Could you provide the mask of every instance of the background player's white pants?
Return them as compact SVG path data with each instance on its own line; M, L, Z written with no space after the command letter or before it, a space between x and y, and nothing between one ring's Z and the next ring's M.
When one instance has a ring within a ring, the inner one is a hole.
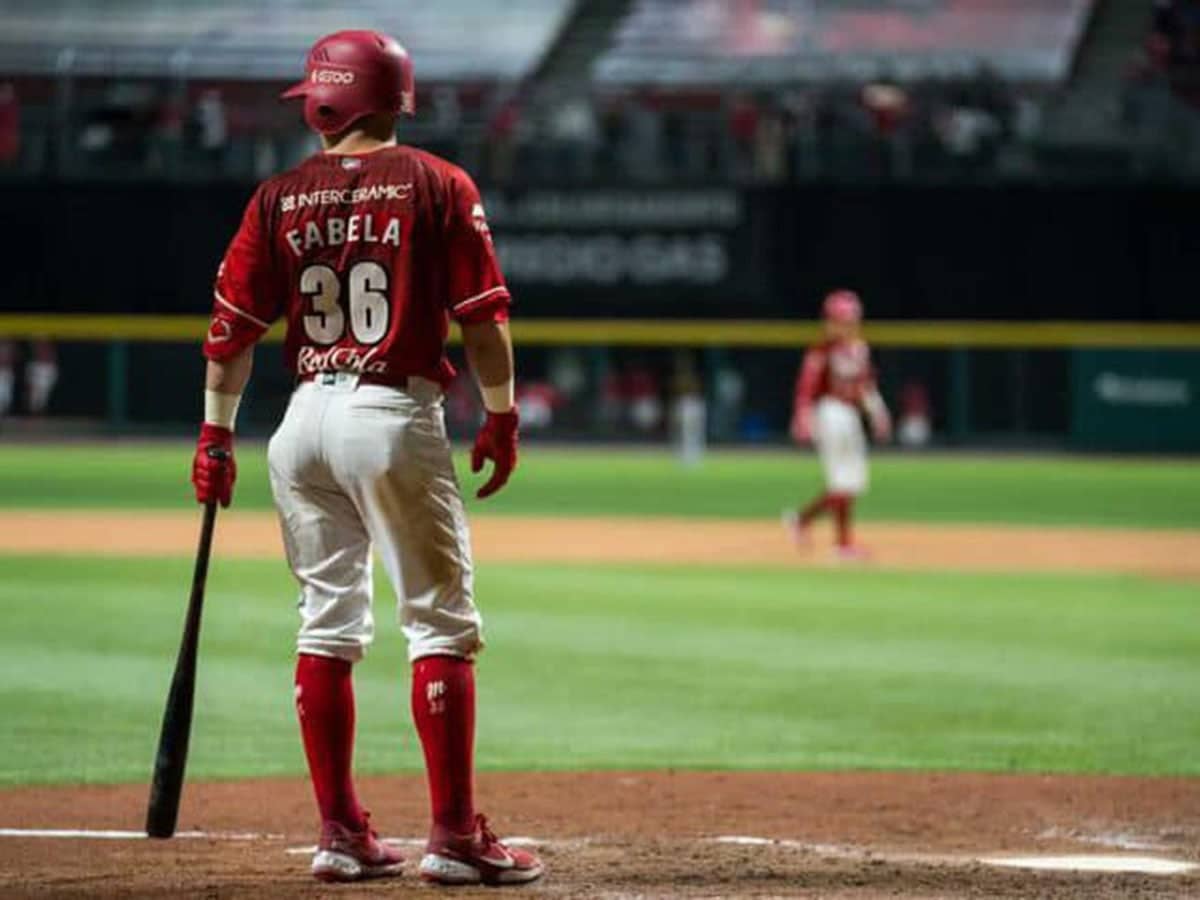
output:
M831 397L825 397L817 404L815 426L815 443L824 471L827 491L858 496L868 488L867 443L860 411L852 405Z
M268 453L271 481L289 564L301 586L299 652L358 661L373 638L371 548L374 543L397 595L399 620L407 640L410 660L436 653L470 657L482 647L481 620L473 601L473 577L468 530L445 429L440 390L431 382L413 378L407 391L376 385L356 385L352 375L326 376L331 383L305 382L293 394L286 415L270 442Z

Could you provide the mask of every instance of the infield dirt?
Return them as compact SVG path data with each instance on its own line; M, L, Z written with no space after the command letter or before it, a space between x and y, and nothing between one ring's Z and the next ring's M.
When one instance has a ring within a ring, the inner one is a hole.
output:
M941 774L825 773L666 773L491 773L480 776L480 803L504 834L530 836L547 861L548 877L530 889L504 890L504 896L579 897L1054 897L1058 898L1193 897L1200 895L1200 873L1168 876L1034 872L996 867L979 861L985 857L1056 852L1156 855L1200 863L1200 780ZM413 867L399 880L331 889L307 877L308 851L316 836L308 784L294 779L188 785L179 827L213 835L167 841L0 838L0 890L5 896L148 897L435 896L412 875L421 847L411 840L404 847ZM142 786L22 788L0 792L1 826L13 828L138 829L142 822L146 790ZM361 791L383 836L420 837L426 826L424 785L417 776L365 778ZM775 843L729 843L718 838L773 838ZM454 896L498 896L479 890L454 892Z
M872 563L884 568L935 571L1048 571L1120 573L1200 581L1200 531L867 522L861 527L861 539L872 552ZM717 565L757 564L787 566L826 565L831 561L828 536L819 531L813 547L799 551L777 521L661 518L560 518L473 516L471 524L475 556L480 562L677 563ZM194 551L198 517L195 512L53 511L7 510L0 521L0 553L37 553L170 556L188 556ZM216 538L217 556L282 559L283 550L274 514L234 510L222 515Z

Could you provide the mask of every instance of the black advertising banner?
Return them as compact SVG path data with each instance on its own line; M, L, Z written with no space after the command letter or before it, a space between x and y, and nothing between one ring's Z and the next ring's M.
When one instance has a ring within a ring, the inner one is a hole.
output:
M485 206L503 270L524 315L649 316L681 317L751 315L768 297L770 287L756 256L765 248L751 239L756 229L756 205L745 193L730 189L592 189L560 190L486 190Z
M816 318L824 292L845 286L862 292L870 318L1045 320L1195 321L1195 262L1200 252L1200 230L1193 225L1200 191L1175 187L832 185L826 186L483 188L485 206L520 318ZM207 313L213 278L253 184L5 183L0 228L0 312Z

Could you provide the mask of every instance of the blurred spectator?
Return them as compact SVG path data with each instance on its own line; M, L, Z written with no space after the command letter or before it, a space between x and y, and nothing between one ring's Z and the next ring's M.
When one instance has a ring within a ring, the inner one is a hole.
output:
M8 166L17 164L20 154L20 106L15 87L11 82L1 82L0 87L0 166Z
M908 447L920 447L928 444L932 436L931 409L928 391L924 384L913 381L905 384L901 392L897 437L901 444Z
M59 372L56 347L53 342L43 339L33 341L31 349L31 357L26 367L27 410L31 416L43 416L47 411L53 390L58 380Z
M568 177L590 179L594 170L594 154L599 131L592 103L586 96L574 96L563 101L551 112L548 125L548 136L556 158L552 164L554 171L563 173Z
M707 411L702 382L690 353L681 350L675 356L672 384L672 423L673 441L678 459L685 466L696 466L702 461L707 441L707 430L706 425Z
M744 179L750 177L754 170L756 143L758 135L760 117L758 107L753 98L748 95L739 95L733 98L728 111L728 127L732 156L730 168L735 177Z
M647 95L636 97L626 110L625 126L619 156L625 173L636 178L651 180L661 177L663 158L662 151L663 137L661 117L652 98Z
M437 133L442 136L452 136L456 134L462 122L462 112L458 90L455 86L441 85L434 88L431 98L431 106L433 111L432 126Z
M587 394L588 384L588 377L584 355L578 348L568 347L561 347L550 350L547 366L548 380L561 397L561 407L556 411L564 422L573 427L583 427L587 425L592 414L592 397Z
M801 179L814 177L819 173L818 120L819 116L817 92L812 90L790 89L782 93L780 100L787 141L791 151L790 169L794 176Z
M630 366L625 375L623 387L623 394L628 410L629 420L636 430L646 433L658 431L663 423L663 407L660 383L653 371L644 363L639 362Z
M714 400L712 418L712 428L714 436L721 439L733 439L737 435L746 393L746 379L733 364L723 363L717 369L713 387Z
M0 338L0 422L4 419L11 410L14 398L15 382L16 348L12 341Z
M557 409L561 406L563 398L553 385L542 381L523 382L518 388L516 399L520 412L522 427L534 431L547 429L553 426Z
M754 171L756 179L767 182L778 182L784 179L787 167L785 129L782 111L772 103L764 104L755 131Z
M487 131L489 151L487 169L493 181L501 182L510 181L514 171L518 133L522 123L522 106L519 94L515 93L501 101L497 110L490 120Z
M877 81L865 85L861 92L861 103L869 115L874 128L875 140L875 154L874 163L877 175L908 174L911 169L911 156L908 143L904 138L904 128L911 114L911 102L908 94L900 85L887 81Z
M228 119L225 105L219 89L211 88L203 91L198 98L194 112L195 141L204 158L211 164L223 164L229 137Z

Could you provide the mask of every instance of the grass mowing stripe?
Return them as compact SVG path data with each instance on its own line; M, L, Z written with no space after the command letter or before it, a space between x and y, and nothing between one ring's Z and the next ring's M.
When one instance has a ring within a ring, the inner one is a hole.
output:
M867 518L940 522L997 522L1135 527L1200 527L1200 464L1181 461L1088 459L1067 457L889 456L878 458L873 467L874 488L860 509ZM687 469L663 452L566 450L531 447L523 450L521 469L506 490L485 505L489 513L531 515L661 515L769 518L817 490L821 479L812 454L757 451L712 453L700 468ZM0 446L0 505L12 507L184 508L192 501L188 479L191 446L177 445ZM249 443L240 448L237 502L241 508L270 508L263 444ZM478 478L460 470L463 483L474 485Z
M494 769L654 768L922 768L1200 775L1200 722L1191 714L1200 673L1200 628L1193 587L1126 577L983 575L628 566L490 565L479 571L478 587L491 645L480 661L480 765ZM100 560L0 557L0 708L7 734L0 746L0 782L135 781L147 778L182 619L190 562L185 560ZM190 771L192 777L235 777L304 771L290 700L295 587L281 563L217 560L210 578ZM376 645L356 672L360 717L359 766L362 771L418 770L421 756L407 713L407 666L387 587L379 584Z

